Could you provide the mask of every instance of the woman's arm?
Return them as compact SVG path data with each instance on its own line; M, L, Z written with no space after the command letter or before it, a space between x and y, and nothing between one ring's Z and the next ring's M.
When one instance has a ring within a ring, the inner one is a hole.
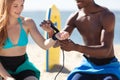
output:
M42 48L46 50L47 49L54 45L55 44L57 40L53 40L52 38L47 39L47 40L41 35L36 26L36 25L32 19L27 19L26 21L28 28L28 32L29 30L30 34L35 42ZM69 34L67 32L63 31L58 33L54 36L58 39L61 40L63 40L69 37Z

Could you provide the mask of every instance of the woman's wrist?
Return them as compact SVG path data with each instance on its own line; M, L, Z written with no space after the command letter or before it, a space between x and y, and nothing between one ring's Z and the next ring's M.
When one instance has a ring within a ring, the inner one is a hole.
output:
M52 39L56 41L57 40L59 39L55 36L57 33L55 33L52 35Z
M51 38L54 33L54 31L52 29L49 33L48 31L49 38Z

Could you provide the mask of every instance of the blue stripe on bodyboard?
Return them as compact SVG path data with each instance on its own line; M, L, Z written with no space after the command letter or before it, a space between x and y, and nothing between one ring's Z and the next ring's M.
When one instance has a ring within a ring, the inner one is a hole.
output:
M48 73L49 69L49 50L47 50L46 53L46 70ZM50 20L51 14L51 8L49 8L49 9L48 13L49 11L48 16L48 20ZM47 32L47 34L47 40L49 37Z

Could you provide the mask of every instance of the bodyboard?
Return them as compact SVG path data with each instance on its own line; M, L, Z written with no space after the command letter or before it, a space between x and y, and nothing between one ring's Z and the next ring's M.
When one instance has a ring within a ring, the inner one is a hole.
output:
M46 51L46 58L45 63L46 61L45 67L46 65L46 70L47 72L53 68L55 64L56 65L60 63L60 47L54 48L52 47L47 50ZM46 15L46 20L51 20L56 28L59 30L61 29L61 21L60 12L58 8L53 4L54 5L50 6L51 7L47 10ZM48 34L49 33L45 32L45 38L48 39L49 37L48 38Z

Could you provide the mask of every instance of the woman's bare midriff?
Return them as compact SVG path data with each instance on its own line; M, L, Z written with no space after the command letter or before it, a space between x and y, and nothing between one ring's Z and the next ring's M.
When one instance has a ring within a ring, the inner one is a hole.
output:
M16 56L20 56L25 54L26 52L26 46L22 47L16 46L16 47L5 49L1 49L0 52L0 56L8 56L6 57L12 56L12 57Z

